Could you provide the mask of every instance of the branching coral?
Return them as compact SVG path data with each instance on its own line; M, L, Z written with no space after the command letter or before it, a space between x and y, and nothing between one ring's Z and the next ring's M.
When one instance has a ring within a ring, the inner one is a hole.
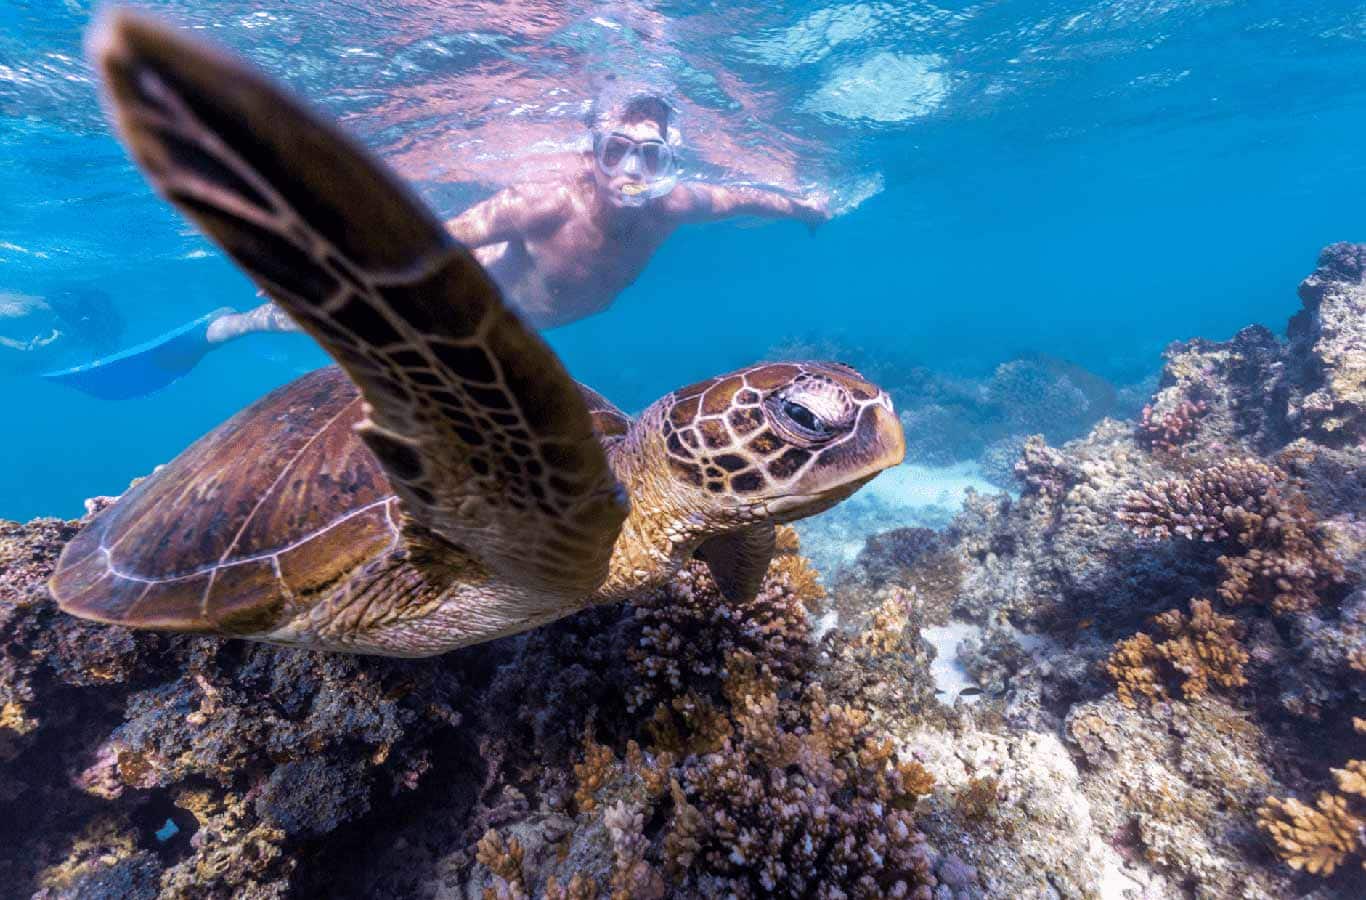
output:
M1236 530L1231 518L1266 511L1269 495L1283 479L1282 474L1272 467L1252 458L1233 458L1197 471L1188 478L1160 480L1128 495L1119 515L1120 519L1141 535L1161 539L1177 536L1209 542L1231 539Z
M761 590L752 601L736 604L723 598L703 564L693 561L665 588L639 600L634 614L641 636L628 655L641 679L628 692L628 703L633 710L647 708L652 702L669 701L686 692L715 698L727 674L723 660L736 651L744 651L764 669L778 677L789 678L806 669L811 650L808 607L824 595L816 571L795 551L796 541L790 530L780 536L780 547L790 548L776 556Z
M1218 558L1223 575L1217 592L1229 604L1259 603L1279 614L1305 611L1319 605L1321 594L1343 581L1343 567L1324 546L1317 532L1317 520L1302 493L1290 487L1282 471L1251 458L1234 458L1202 469L1187 478L1158 481L1129 495L1118 517L1141 535L1165 539L1176 535L1206 542L1221 542L1238 551Z
M604 824L608 829L613 849L613 866L611 878L611 900L660 900L666 893L664 881L653 866L645 859L650 843L643 835L644 814L641 810L629 808L622 800L604 814Z
M590 812L597 806L596 794L606 783L611 776L615 758L610 748L595 741L590 726L584 730L584 759L573 766L577 786L574 795L576 808L581 812Z
M1360 857L1362 866L1366 869L1366 760L1349 760L1342 769L1331 769L1339 793L1321 791L1313 808L1294 798L1283 800L1274 797L1268 798L1258 812L1258 824L1270 837L1280 858L1294 869L1325 876L1331 875L1351 854ZM1356 732L1366 734L1366 721L1356 717L1353 722Z
M663 897L666 882L675 895L750 897L929 897L933 883L923 837L915 829L911 811L918 798L932 791L934 780L917 762L899 760L891 743L876 737L866 713L829 703L817 685L782 684L742 650L724 662L728 674L719 703L693 695L675 699L696 705L688 717L667 713L670 743L690 749L679 757L667 750L652 754L628 743L624 767L604 747L586 738L585 762L576 769L580 777L580 810L599 808L613 846L612 898ZM656 838L646 838L646 822L661 822Z
M565 885L561 886L558 879L553 876L548 879L545 888L545 900L595 900L598 896L598 889L595 881L581 873L575 873Z
M1187 616L1176 609L1154 617L1154 622L1160 633L1158 641L1144 632L1118 643L1106 664L1106 671L1116 683L1118 697L1125 705L1135 706L1139 695L1151 700L1166 699L1170 682L1179 681L1181 696L1191 699L1201 696L1214 684L1227 688L1246 685L1243 667L1250 657L1239 641L1240 627L1235 619L1215 614L1209 601L1197 599L1191 601L1191 614Z
M1363 832L1366 828L1366 820L1349 812L1347 797L1321 791L1315 809L1293 798L1285 800L1270 797L1258 812L1258 824L1271 838L1281 859L1295 869L1326 876L1332 874L1352 853L1361 853L1366 844Z
M1137 429L1136 436L1140 444L1156 452L1174 454L1194 437L1200 420L1208 410L1207 404L1198 400L1183 399L1171 409L1161 412L1151 405L1144 406Z
M865 713L827 704L819 688L808 688L800 702L780 701L771 681L754 676L729 685L734 733L722 739L719 749L685 759L674 797L679 816L669 846L684 858L670 860L672 871L687 871L694 881L703 875L720 876L738 896L892 897L929 896L930 879L923 838L915 829L911 813L917 797L928 792L933 781L917 763L897 763L892 745L874 738Z
M476 850L476 860L489 869L494 877L493 883L483 891L483 900L526 900L529 896L522 869L524 852L521 844L515 837L505 842L496 830L489 829L478 843Z
M795 553L795 542L785 535L762 589L751 603L727 603L700 564L688 567L676 584L641 603L634 612L641 637L631 662L639 683L628 688L638 708L654 704L648 749L628 742L624 764L587 734L576 794L580 814L601 815L613 846L612 897L660 897L665 881L676 896L865 898L931 896L928 852L910 814L917 798L931 791L933 779L919 763L898 761L893 744L877 737L866 713L828 702L820 688L809 682L812 646L806 605L820 590L813 569ZM895 611L888 610L886 628L897 631Z
M1050 501L1058 500L1080 479L1081 474L1059 451L1049 446L1041 435L1034 435L1025 440L1019 459L1014 466L1014 472L1018 480L1024 483L1027 494L1040 497Z

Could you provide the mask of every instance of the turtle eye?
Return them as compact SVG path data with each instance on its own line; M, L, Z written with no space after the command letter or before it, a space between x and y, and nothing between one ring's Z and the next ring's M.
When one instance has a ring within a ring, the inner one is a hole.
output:
M769 396L766 404L770 420L777 430L792 442L802 446L810 446L827 442L848 431L854 424L856 410L846 392L829 379L801 376L787 387Z
M778 401L770 406L771 413L779 430L799 444L808 445L822 443L833 437L837 428L809 405L790 398L774 398Z
M814 412L805 406L792 400L784 400L782 404L782 411L793 423L808 431L823 434L829 432L825 425Z

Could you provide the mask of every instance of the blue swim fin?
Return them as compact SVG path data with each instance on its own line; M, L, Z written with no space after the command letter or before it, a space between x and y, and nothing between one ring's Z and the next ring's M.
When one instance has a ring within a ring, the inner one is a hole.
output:
M187 373L215 346L207 340L208 325L222 315L233 312L232 308L222 308L144 343L83 365L65 370L41 374L42 378L72 388L101 399L120 400L143 396L169 385Z

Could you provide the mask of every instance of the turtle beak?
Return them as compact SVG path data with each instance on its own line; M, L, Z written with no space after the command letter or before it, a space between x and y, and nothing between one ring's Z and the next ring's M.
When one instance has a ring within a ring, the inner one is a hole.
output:
M872 455L877 464L872 474L901 464L905 459L906 445L903 426L895 413L891 398L884 392L879 396L877 405L870 407L873 412L876 449Z
M903 428L886 394L881 392L876 399L863 407L851 436L823 450L818 463L783 496L766 502L767 513L780 521L789 521L818 513L847 498L885 469L898 465L904 460L906 447Z
M821 452L820 463L793 489L798 493L812 493L846 484L860 485L885 469L898 465L904 460L906 448L903 428L893 409L891 399L884 393L880 393L877 398L863 406L852 434Z

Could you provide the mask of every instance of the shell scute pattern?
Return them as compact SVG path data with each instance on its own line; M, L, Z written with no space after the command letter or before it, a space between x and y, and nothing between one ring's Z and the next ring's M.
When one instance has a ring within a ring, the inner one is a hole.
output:
M73 540L71 551L77 563L61 571L59 589L70 594L97 585L100 607L90 611L99 617L180 628L214 628L231 633L247 633L316 595L358 565L399 545L393 490L376 460L355 442L351 429L364 415L356 388L338 369L328 367L272 393L197 443L152 478L136 487Z

